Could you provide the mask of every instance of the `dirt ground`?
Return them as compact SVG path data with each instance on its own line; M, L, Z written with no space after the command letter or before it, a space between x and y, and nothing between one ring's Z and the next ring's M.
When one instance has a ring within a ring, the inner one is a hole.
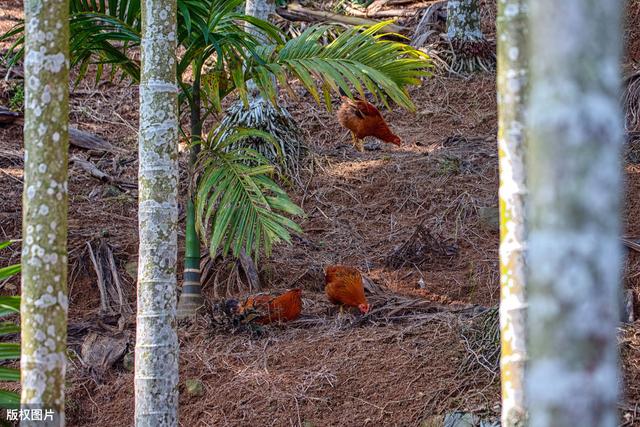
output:
M499 414L499 377L482 369L469 369L457 316L417 317L389 322L354 323L341 317L323 300L323 266L334 262L356 266L374 281L395 295L450 306L469 304L489 307L497 304L499 296L497 208L498 172L496 142L497 124L494 75L483 74L468 78L434 76L410 92L418 110L413 114L399 109L383 113L403 142L402 147L386 146L359 155L349 146L347 136L333 115L307 97L282 101L302 126L311 151L301 176L302 186L291 186L290 195L307 213L301 224L304 231L290 246L281 245L259 266L262 283L271 290L302 287L305 314L321 321L271 328L261 337L220 332L203 313L194 323L180 327L180 425L277 426L339 426L419 425L432 416L457 410L470 411L491 419ZM101 376L89 371L79 359L80 344L89 330L111 330L98 321L100 296L85 244L104 237L112 247L127 300L135 308L135 282L126 271L137 256L137 190L98 181L71 163L69 184L70 340L71 365L68 372L67 418L70 426L131 425L133 417L133 372L125 359ZM97 155L72 147L69 156L88 159L119 180L134 184L137 172L137 86L102 82L96 87L89 78L71 91L71 122L79 128L104 137L120 149L117 154ZM0 241L20 238L22 178L22 131L18 125L0 129ZM637 322L625 327L620 336L624 376L623 416L626 425L640 425L635 413L640 402L640 328ZM640 240L640 220L630 213L640 210L640 166L626 161L625 234ZM434 256L421 265L414 257L392 257L420 226L430 234L429 244L421 249L429 256L446 247L447 255ZM640 253L628 253L624 285L637 296L640 289ZM9 0L0 5L0 32L5 32L22 14L20 0ZM629 24L627 69L638 59L638 25ZM0 83L0 105L8 105L16 79ZM130 315L124 329L130 353L135 340L134 317ZM19 261L19 247L2 253L2 263ZM216 287L211 279L203 289L209 304L215 300ZM629 3L630 22L640 23L638 1ZM202 382L202 393L187 393L186 384L195 380ZM10 281L0 291L6 293L19 293L19 282ZM185 199L180 202L183 221Z

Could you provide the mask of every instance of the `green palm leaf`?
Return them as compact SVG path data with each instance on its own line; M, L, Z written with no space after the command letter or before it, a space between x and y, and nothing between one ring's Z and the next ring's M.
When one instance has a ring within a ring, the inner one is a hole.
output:
M0 408L9 409L18 409L20 406L20 394L13 392L4 390L0 390Z
M352 95L351 86L363 97L366 89L387 104L387 97L401 106L413 111L415 108L406 91L406 86L420 83L420 79L430 75L429 70L431 63L427 55L405 44L383 39L384 34L380 32L389 21L366 27L355 27L344 31L328 45L321 44L322 36L330 29L338 31L338 27L323 25L313 26L304 31L299 37L289 40L273 52L264 65L254 64L249 72L258 73L264 68L277 75L279 83L285 81L288 76L296 76L317 101L321 103L320 92L327 98L329 89L337 92L339 88Z
M273 244L282 241L290 241L291 232L301 232L300 226L284 215L303 215L303 211L290 200L288 196L269 176L275 170L267 159L256 151L246 148L227 149L243 138L258 137L271 142L278 148L270 134L253 129L236 129L231 132L227 130L222 130L208 137L198 164L199 174L196 198L196 224L202 236L208 237L210 253L214 256L220 250L224 256L230 252L237 256L243 248L258 258L260 249L264 249L265 254L269 255ZM224 139L220 137L223 131L226 135Z
M12 368L0 367L0 381L8 381L6 382L13 381L20 381L20 371L21 370Z
M14 323L12 322L0 322L0 336L15 334L20 332L20 327Z
M405 44L384 39L385 34L381 32L389 21L366 27L355 27L343 31L337 26L319 25L310 27L299 36L285 41L277 28L267 22L235 12L243 0L178 0L178 40L185 50L178 63L178 75L185 97L189 97L190 85L182 81L182 75L195 60L201 65L210 60L214 62L214 85L204 85L203 89L211 107L220 111L222 98L234 91L246 101L246 81L252 78L266 98L275 104L277 92L274 81L268 76L275 75L279 84L288 90L287 78L297 77L319 103L330 99L329 90L337 91L339 87L351 95L350 86L363 97L366 89L386 104L388 98L407 109L415 109L406 91L406 86L419 83L421 78L428 75L431 64L427 55ZM73 65L79 65L81 79L91 63L112 65L137 81L139 77L139 63L131 58L130 49L140 45L140 0L113 0L98 2L72 0L70 23L72 33L71 54ZM18 36L7 57L11 66L22 54L24 25L20 24L1 37L0 41ZM243 30L245 21L259 29L268 43L258 43L252 35ZM323 35L329 30L339 34L331 43L322 44ZM98 79L103 67L98 67Z
M0 360L12 360L19 359L21 354L20 349L20 343L0 343Z
M0 317L11 314L18 313L20 312L20 296L0 296Z
M20 272L21 268L21 264L14 264L16 265L11 265L6 267L0 268L0 280L3 280L8 278Z

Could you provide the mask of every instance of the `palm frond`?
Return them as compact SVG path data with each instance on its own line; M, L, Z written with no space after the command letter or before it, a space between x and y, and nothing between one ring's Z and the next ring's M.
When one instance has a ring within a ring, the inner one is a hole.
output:
M2 317L20 312L20 296L0 296L0 317ZM0 343L0 360L16 360L20 358L20 343ZM0 408L6 408L11 409L19 407L20 397L17 393L10 391L0 389ZM20 381L20 371L14 368L0 367L0 381L15 382ZM10 321L0 322L0 336L15 334L20 332L20 326ZM20 272L20 264L15 264L0 269L0 280L8 278ZM4 249L15 241L7 241L5 242L0 242L0 249Z
M17 393L5 390L0 390L0 408L9 409L18 409L20 406L20 395ZM18 372L18 382L19 380L19 370ZM1 376L0 379L1 381Z
M141 7L140 0L71 0L70 5L70 30L73 35L70 44L70 53L72 65L81 67L79 78L83 78L90 64L108 65L123 72L135 81L139 80L139 62L133 59L131 49L139 46L141 38ZM222 70L234 59L241 65L246 52L255 56L254 60L261 61L255 54L257 43L253 37L244 32L242 22L250 22L270 40L279 41L283 37L278 28L269 23L235 12L244 0L178 0L178 42L187 49L180 59L178 66L180 76L197 56L203 60L216 55ZM13 65L24 56L24 23L22 22L0 37L0 42L17 38L7 54L8 65ZM97 79L101 77L102 67L99 67Z
M138 47L141 42L139 23L136 19L130 24L131 19L121 20L120 18L100 13L88 12L80 12L73 15L70 19L70 29L74 36L70 42L70 53L72 66L80 65L79 79L83 79L90 64L111 65L114 70L120 70L135 81L139 81L140 73L140 63L131 57L130 49ZM96 77L98 81L101 77L101 68L100 66Z
M259 137L273 142L273 137L265 132L253 129L242 129L238 128L222 137L222 132L211 133L204 144L198 164L198 182L195 200L196 208L196 227L208 243L211 255L215 256L220 249L223 255L231 253L237 257L243 248L257 260L262 248L268 257L274 244L281 241L289 242L291 237L290 232L302 232L299 226L284 214L299 216L304 213L270 177L274 168L265 157L254 150L242 147L227 152L230 146L243 138L252 137Z
M278 82L288 87L287 80L290 76L296 77L320 104L322 96L330 110L330 90L337 92L341 89L351 96L351 87L364 98L365 89L387 104L387 97L399 105L411 110L415 108L407 92L406 86L420 83L420 79L430 75L428 69L432 66L428 56L406 44L383 39L386 34L380 31L390 22L383 22L369 27L356 27L345 30L329 44L324 45L320 42L324 33L337 27L326 25L318 25L308 28L299 36L288 41L273 52L264 65L254 63L249 72L254 74L264 73L264 68L278 77ZM258 79L258 85L264 90L271 84L269 80Z
M207 67L202 79L214 84L203 87L203 93L217 112L221 112L220 101L232 91L236 91L244 102L248 104L247 78L245 74L246 63L252 61L265 65L263 58L264 44L283 44L284 37L278 28L270 23L234 11L244 2L241 0L212 0L211 11L203 27L195 29L182 43L186 50L178 61L178 75L184 95L189 98L191 89L188 83L182 82L181 77L188 67ZM245 31L245 23L249 23L256 29L253 34Z

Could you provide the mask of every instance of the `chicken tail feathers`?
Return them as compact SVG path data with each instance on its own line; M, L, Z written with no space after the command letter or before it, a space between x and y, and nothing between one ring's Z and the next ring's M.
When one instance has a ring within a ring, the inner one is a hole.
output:
M340 95L344 97L348 97L348 96L344 90L340 87L339 86L339 91Z

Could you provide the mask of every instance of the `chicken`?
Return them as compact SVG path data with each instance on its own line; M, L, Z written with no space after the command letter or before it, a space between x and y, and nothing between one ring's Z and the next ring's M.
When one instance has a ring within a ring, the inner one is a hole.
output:
M300 315L302 310L301 289L295 288L277 297L267 294L261 294L249 296L242 304L236 303L234 308L235 314L242 317L244 323L255 322L264 325L280 321L285 322L297 319Z
M368 136L373 136L387 143L391 143L400 146L402 140L391 131L381 114L375 106L365 100L353 100L346 96L345 92L340 90L342 97L342 104L337 113L337 117L340 124L351 131L354 145L358 151L363 151L364 142L363 139Z
M327 266L325 273L325 292L331 302L342 306L357 307L361 313L365 314L370 310L370 306L364 293L364 287L361 273L356 269L352 267L337 265Z

